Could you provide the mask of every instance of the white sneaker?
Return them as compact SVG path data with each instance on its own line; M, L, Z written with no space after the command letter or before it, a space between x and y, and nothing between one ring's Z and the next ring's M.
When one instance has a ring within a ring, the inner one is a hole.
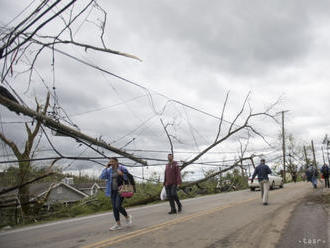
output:
M109 230L113 231L121 229L121 225L118 225L116 222L116 224L109 229Z
M127 225L132 225L132 215L128 215L128 219L127 217L126 220Z

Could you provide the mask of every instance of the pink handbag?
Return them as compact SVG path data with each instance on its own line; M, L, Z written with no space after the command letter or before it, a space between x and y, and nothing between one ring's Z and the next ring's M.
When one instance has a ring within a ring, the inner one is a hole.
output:
M122 184L124 185L120 186L119 192L121 197L126 198L131 198L134 194L134 189L132 185L130 184Z

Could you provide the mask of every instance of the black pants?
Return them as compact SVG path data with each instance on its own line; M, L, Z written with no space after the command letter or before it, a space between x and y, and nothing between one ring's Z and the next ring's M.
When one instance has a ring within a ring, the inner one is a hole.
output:
M118 191L119 190L112 190L111 193L111 198L113 210L114 215L116 222L120 221L120 213L127 217L127 213L125 209L121 206L123 199L120 195Z
M330 188L329 181L329 174L328 176L324 176L325 184L325 188L328 188L326 187Z
M176 209L174 201L175 201L179 209L181 209L182 205L179 200L177 193L177 185L169 185L165 187L166 189L167 198L168 198L171 209L172 212L176 212Z

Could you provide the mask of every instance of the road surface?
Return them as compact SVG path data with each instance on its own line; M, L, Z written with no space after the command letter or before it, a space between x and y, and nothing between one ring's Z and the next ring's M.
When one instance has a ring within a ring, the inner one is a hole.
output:
M259 191L253 192L248 190L225 193L183 200L183 213L175 215L168 215L169 206L167 202L128 209L128 213L133 215L133 225L117 231L108 231L109 227L114 224L112 213L105 213L29 227L0 232L0 247L13 248L33 248L37 247L48 248L59 247L68 248L83 247L87 248L96 247L118 247L133 248L145 247L149 248L174 247L204 248L227 247L275 247L278 242L295 207L309 195L313 193L313 189L309 183L299 183L295 184L286 184L283 189L270 190L269 206L262 206Z

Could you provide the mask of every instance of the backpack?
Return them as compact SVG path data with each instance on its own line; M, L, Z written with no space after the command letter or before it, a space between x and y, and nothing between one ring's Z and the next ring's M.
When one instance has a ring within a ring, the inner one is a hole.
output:
M134 176L128 172L127 173L128 183L132 185L135 193L136 193L136 189L135 184Z
M313 174L313 169L311 166L307 168L305 173L306 175L307 181L311 181Z

